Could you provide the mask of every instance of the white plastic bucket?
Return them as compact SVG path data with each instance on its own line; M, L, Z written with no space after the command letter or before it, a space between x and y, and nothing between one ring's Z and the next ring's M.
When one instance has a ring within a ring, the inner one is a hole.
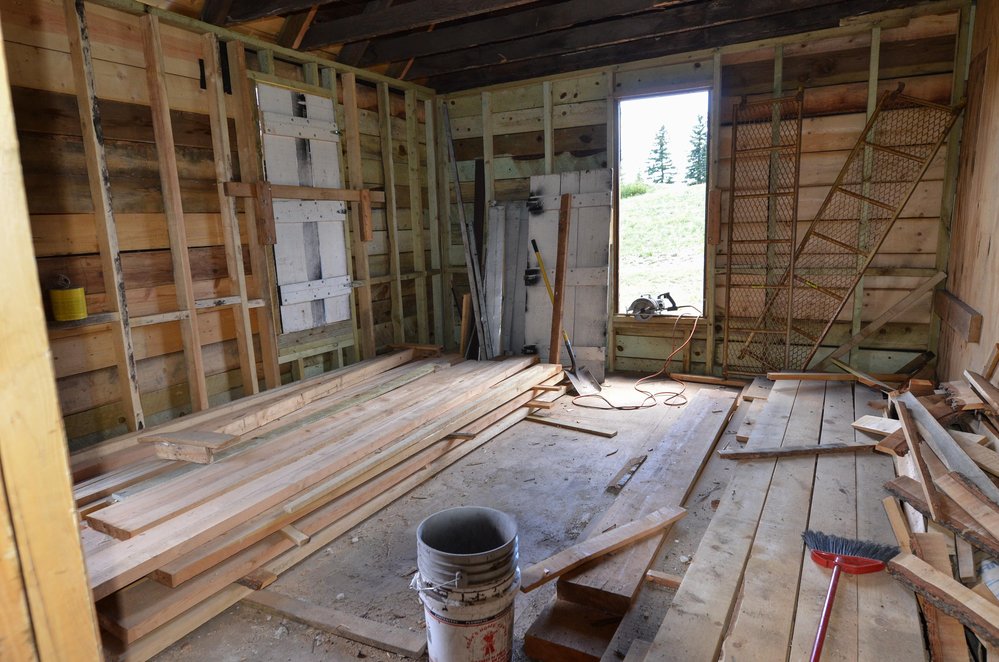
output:
M431 662L506 662L512 658L513 604L520 582L516 523L510 515L494 509L481 507L460 507L439 512L425 519L417 528L418 570L412 585L418 591L425 610L429 658Z

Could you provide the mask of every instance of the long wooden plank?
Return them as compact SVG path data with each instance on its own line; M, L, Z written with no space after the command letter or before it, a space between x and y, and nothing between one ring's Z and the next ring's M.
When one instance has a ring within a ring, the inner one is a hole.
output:
M694 397L639 470L592 529L597 532L606 530L612 526L620 526L660 508L685 502L735 406L738 394L735 390L701 389ZM619 614L627 611L641 587L645 573L651 566L658 551L669 531L596 562L559 579L558 592L561 598Z
M244 396L259 392L256 358L248 299L240 231L235 202L225 194L224 184L233 178L232 157L222 69L219 52L219 41L214 34L205 34L202 39L205 76L217 191L221 213L223 241L225 249L227 273L231 284L231 293L239 299L233 310Z
M385 442L381 438L388 430L376 432L366 431L352 436L331 447L324 448L256 480L225 493L224 497L191 509L173 518L168 524L150 529L88 558L90 582L96 599L103 597L224 532L328 477L351 463L376 451ZM409 411L398 414L399 424L393 428L395 435L410 433L418 442L435 437L440 438L474 420L480 412L473 410L434 419L425 411ZM548 369L537 365L538 370L528 369L501 387L489 389L490 396L511 398L523 390L521 381L535 380ZM453 404L456 408L483 392L482 388L466 390ZM433 421L421 426L429 418ZM184 532L180 539L176 532Z
M209 408L208 395L199 327L197 320L186 229L183 214L183 205L171 119L164 60L158 18L145 14L141 19L148 88L158 160L164 207L169 235L178 310L190 314L180 321L183 348L192 408L197 411Z
M763 447L752 449L725 449L718 451L718 455L724 459L735 460L748 460L774 458L813 456L822 456L834 454L854 453L873 450L874 444L843 443L832 442L818 446L801 446Z
M914 423L904 403L896 403L896 408L909 451L913 461L913 466L916 472L916 477L919 482L930 511L931 518L937 520L941 509L939 498L933 485L932 478L925 459L920 449L921 439Z
M694 558L649 651L650 659L679 659L700 660L717 659L721 643L756 530L777 461L769 461L740 466L704 535ZM761 424L755 429L747 447L774 442L787 436L787 429L799 386L798 382L784 381L775 384L768 398Z
M857 610L858 638L857 659L862 662L880 662L887 659L917 660L925 657L922 631L919 625L918 605L912 594L884 573L866 575L862 581L857 581L858 591ZM856 485L857 539L868 540L883 544L896 544L891 526L882 504L888 493L883 486L884 482L893 478L895 474L892 457L872 454L856 458ZM870 401L878 395L867 387L854 386L854 412L858 417L873 412ZM866 439L864 432L854 431L855 440L860 441ZM822 484L822 478L817 476L817 484ZM839 509L829 513L835 516ZM830 641L826 645L835 647Z
M82 482L74 486L74 495L75 503L79 507L108 496L121 489L177 468L179 463L156 459L135 464Z
M807 528L851 539L857 538L857 464L869 461L872 456L834 456L820 456L816 463L815 476ZM818 566L806 557L802 563L796 611L791 639L789 660L807 659L814 639L822 604L828 587L829 571ZM822 658L828 662L856 660L858 652L858 581L844 575L839 586ZM852 440L855 436L848 423L855 406L852 387L847 384L827 384L823 434L843 440ZM819 448L827 445L825 439Z
M405 110L408 184L409 188L409 204L413 242L413 270L418 274L426 273L426 243L424 233L423 201L420 162L421 164L418 124L419 101L415 91L409 89L405 94L404 106ZM426 276L420 275L415 279L417 316L417 342L426 343L430 340L429 325L430 310L428 303ZM436 165L428 160L428 172Z
M797 590L805 551L800 533L807 528L816 458L811 457L778 458L745 568L739 603L722 646L725 659L765 660L776 650L785 650L789 647L797 606ZM848 426L823 425L823 421L838 420L849 421L852 417L852 405L845 389L825 408L826 384L803 382L795 400L795 407L784 438L784 445L791 440L805 444L836 443L853 436Z
M933 301L933 309L942 322L952 329L958 339L964 342L975 343L980 342L984 318L981 314L947 290L943 289L935 291Z
M924 605L925 609L935 611L935 614L927 615L927 628L930 641L930 649L933 661L948 662L968 662L968 646L965 639L964 628L961 623L930 605ZM937 532L913 533L917 543L917 556L945 575L953 578L946 534Z
M587 562L617 551L655 534L683 517L686 513L685 509L674 506L660 509L637 520L585 540L523 570L521 574L521 592L529 592L563 575Z
M557 229L557 248L554 256L555 280L552 293L553 298L552 305L551 324L549 350L549 362L560 363L563 323L563 312L565 297L566 278L568 266L571 211L571 193L561 195Z
M4 234L4 257L0 264L0 319L4 319L0 349L0 409L5 415L0 431L0 507L3 513L0 517L0 590L3 600L0 632L11 637L8 650L13 659L21 652L30 660L36 651L38 659L95 661L101 659L100 644L86 581L84 563L70 485L65 438L55 385L34 253L5 54L0 51L0 198L3 202ZM25 631L27 613L31 620L31 634Z
M307 602L267 590L250 593L242 602L259 609L347 639L416 659L421 657L426 650L427 644L426 636L422 631L416 632L376 622L337 610Z
M995 646L999 646L999 607L912 554L902 553L888 563L888 572L911 589L924 596L939 609L963 623L986 641Z
M256 286L256 296L264 302L264 306L257 310L256 316L265 384L269 390L282 386L278 358L277 338L274 319L273 266L272 257L265 248L262 233L258 223L256 206L248 203L244 207L250 263ZM256 95L249 82L245 48L241 41L230 42L230 65L232 94L234 101L234 114L237 136L237 149L240 175L244 182L255 184L262 180L259 144L259 127L255 117L256 107Z
M994 537L999 539L999 506L983 496L976 486L966 483L959 474L951 472L942 476L938 476L934 480L941 490L957 503L965 512Z
M949 496L941 495L941 513L936 522L964 538L974 546L985 551L994 556L999 556L999 540L987 532L977 521L972 518L955 502ZM916 510L928 516L929 508L916 481L906 476L900 476L885 483L885 488L894 495L903 500Z
M110 179L104 145L103 129L96 95L94 73L84 3L76 0L64 0L67 32L81 126L83 144L87 165L86 169L95 217L94 225L104 284L108 311L117 314L112 323L119 386L126 415L125 421L129 430L143 429L145 422L139 392L133 344L129 322L115 217L110 190Z
M612 430L599 427L580 422L547 416L543 416L531 415L526 418L528 421L559 428L586 433L606 438L613 438L618 434L617 430Z
M946 279L946 273L938 272L915 288L909 294L892 306L878 317L870 322L846 342L839 346L818 364L817 368L822 369L832 359L842 358L855 348L860 346L863 342L886 324L915 305L938 284Z
M897 396L897 401L903 403L909 410L917 424L925 440L949 470L960 472L972 481L992 500L999 501L999 490L960 446L920 402L910 392Z
M391 98L388 83L379 83L377 92L378 98L379 136L381 144L381 159L386 200L385 209L388 244L391 310L390 315L395 343L406 342L403 320L404 315L402 297L400 253L394 155L394 145L392 133L392 119L390 113ZM421 293L417 293L417 298L421 298Z
M362 357L369 358L375 355L376 347L371 288L368 282L370 278L370 269L367 244L364 240L363 228L361 220L362 206L359 202L351 202L350 231L351 251L354 258L354 266L353 277L363 282L355 291ZM347 180L351 188L360 189L364 187L361 152L360 123L357 81L354 73L346 73L341 76L343 102Z

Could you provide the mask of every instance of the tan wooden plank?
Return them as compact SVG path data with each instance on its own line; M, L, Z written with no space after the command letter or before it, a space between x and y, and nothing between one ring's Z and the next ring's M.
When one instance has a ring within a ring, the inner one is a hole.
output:
M955 471L935 478L934 482L972 518L995 538L999 539L999 505L988 500L973 484L967 483Z
M167 218L178 310L191 312L181 323L182 339L192 406L196 411L208 408L208 396L204 370L200 332L195 313L195 303L187 238L183 215L183 203L179 178L162 51L159 23L156 17L146 15L141 18L148 87L157 149L165 213Z
M0 186L4 209L4 258L0 264L0 317L3 321L3 340L0 344L0 411L6 412L0 431L0 469L3 497L0 531L4 551L0 564L3 598L3 634L11 634L10 652L16 657L17 651L25 651L27 660L34 657L24 631L25 604L31 620L34 640L33 645L39 660L101 660L100 643L90 599L69 477L66 447L46 333L42 300L34 257L5 53L0 52Z
M367 282L370 278L367 244L363 240L361 218L361 204L351 202L350 229L351 252L354 258L353 278L365 282L354 291L357 302L358 323L361 340L361 357L368 358L375 356L376 345L374 331L371 288ZM343 101L347 180L351 188L359 189L364 187L361 152L360 123L358 108L358 91L356 77L353 73L344 73L341 78Z
M750 401L749 405L743 405L747 407L747 413L735 434L736 440L744 443L748 441L751 435L752 430L763 410L766 400L757 398ZM745 400L745 393L742 398Z
M5 486L0 475L0 547L9 551L0 558L0 599L5 608L0 613L0 650L11 659L32 662L38 659L25 592L25 587L7 502Z
M82 482L74 486L74 499L78 507L106 497L121 489L171 470L175 469L178 465L168 461L154 459L137 463Z
M818 446L793 446L771 447L759 447L752 449L723 449L718 451L718 455L724 459L733 460L752 460L772 458L816 456L822 456L836 454L855 453L873 450L875 444L840 443L832 442Z
M720 504L685 575L685 579L673 600L672 605L658 631L649 653L653 659L679 659L704 660L717 658L743 572L776 463L772 461L741 465L727 488L730 493ZM755 430L747 446L761 445L785 438L799 386L797 382L785 381L775 384L768 399L761 424ZM802 398L800 408L807 398Z
M745 569L739 605L732 617L730 628L721 648L724 659L765 660L776 650L786 650L790 643L797 606L797 593L805 552L801 534L807 527L816 462L815 457L791 457L777 460ZM823 421L851 419L852 403L845 389L825 406L826 383L803 381L795 401L795 407L784 438L785 445L791 441L806 444L842 443L842 439L852 436L852 431L846 426L823 425Z
M233 294L240 300L233 308L235 319L236 336L244 396L259 392L257 368L247 291L239 223L234 200L225 195L224 184L233 178L232 155L229 137L229 129L218 41L214 34L205 34L202 41L206 85L216 180L222 222L227 271Z
M993 412L999 412L999 388L992 385L990 381L980 374L969 370L964 370L964 376L975 393L991 408Z
M376 622L337 610L307 602L267 590L253 592L241 601L259 609L347 639L416 659L422 656L428 646L424 632L416 632Z
M594 532L604 531L613 526L620 526L660 508L685 502L735 406L738 394L735 390L701 389L634 476L622 490L612 505L592 528ZM558 581L558 594L566 600L586 604L617 614L625 614L641 587L645 571L649 569L668 532L649 539L612 556L587 565Z
M419 274L426 272L426 251L425 247L422 187L420 164L421 160L418 121L419 101L415 91L409 90L405 92L406 145L409 195L410 222L413 238L413 270ZM429 323L430 311L427 293L427 282L425 276L419 276L415 281L416 290L417 340L421 343L430 342ZM434 165L428 161L428 169Z
M944 289L934 292L933 306L934 311L944 324L948 326L962 342L977 343L981 338L983 322L983 316L948 290Z
M281 385L275 320L272 257L264 247L258 222L256 206L248 203L244 208L247 244L249 251L250 264L256 285L256 296L265 303L256 313L265 385L269 389L275 389ZM262 180L258 122L255 117L256 105L255 94L247 77L248 73L245 48L239 41L233 42L230 51L230 72L237 139L237 149L240 175L243 181L254 184Z
M929 508L931 518L935 520L939 517L941 508L940 501L925 459L921 450L922 440L911 417L905 404L897 401L896 408L910 454L913 459L916 477L919 482Z
M954 617L992 645L999 645L999 608L973 591L914 555L903 553L888 563L888 572L918 593L925 597L944 613Z
M946 495L940 495L941 507L940 517L936 522L957 534L963 537L976 547L999 557L999 540L990 534L975 520L962 510L959 505ZM900 476L884 484L887 490L924 515L928 515L929 510L920 488L914 479L904 476Z
M134 351L128 316L115 216L112 204L107 161L104 148L104 140L95 88L93 65L84 5L73 0L64 0L68 40L85 154L87 162L87 174L95 217L94 226L101 263L105 292L115 293L107 298L108 310L118 314L112 325L119 389L126 415L125 421L129 430L137 430L146 426L139 393Z
M681 584L683 579L681 576L656 570L650 570L646 572L646 580L651 583L676 590Z
M910 660L924 659L925 654L917 602L911 593L883 572L866 576L857 583L858 591L857 611L858 637L857 659L862 662L878 662L895 657ZM868 540L883 544L895 544L892 528L881 502L889 495L882 484L896 476L892 458L876 454L856 458L856 473L857 539ZM857 417L873 412L870 402L878 395L867 387L854 386L854 412ZM866 438L863 432L855 431L855 440L860 441ZM897 511L898 502L892 500Z
M756 377L742 395L743 400L755 401L756 400L766 400L773 386L771 381L763 377Z
M934 660L945 660L953 662L966 662L968 658L968 649L964 634L964 626L955 619L940 612L934 607L928 605L928 609L938 612L928 618L928 623L932 622L932 631L928 633L931 640L931 649ZM914 533L920 558L941 573L952 577L951 563L946 538L948 537L940 532Z
M683 517L687 512L683 509L675 506L660 509L639 519L585 540L577 544L523 570L521 576L521 592L529 592L548 582L553 580L589 561L596 559L626 547L655 534Z
M612 430L592 425L588 423L549 416L529 415L525 420L532 422L568 430L576 431L606 438L613 438L618 434L617 430Z
M379 136L381 141L381 159L386 199L386 225L388 234L389 264L391 309L390 313L394 339L396 343L406 342L403 320L404 315L402 297L400 252L398 222L398 208L395 175L392 128L390 112L391 98L388 83L378 83Z

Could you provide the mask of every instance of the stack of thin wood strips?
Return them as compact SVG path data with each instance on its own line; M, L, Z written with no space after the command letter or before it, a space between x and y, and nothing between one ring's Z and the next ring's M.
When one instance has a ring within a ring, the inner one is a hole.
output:
M110 658L134 660L150 657L253 591L274 581L278 575L530 413L532 409L562 394L560 366L537 364L537 358L517 358L496 362L455 362L443 357L415 359L412 348L204 411L73 456L76 491L90 581Z

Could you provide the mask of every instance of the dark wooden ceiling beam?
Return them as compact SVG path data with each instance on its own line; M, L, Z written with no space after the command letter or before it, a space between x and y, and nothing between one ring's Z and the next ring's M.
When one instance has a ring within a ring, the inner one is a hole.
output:
M352 66L357 66L361 59L365 54L370 44L370 40L364 40L350 43L343 46L337 56L337 61ZM369 0L361 13L369 15L390 8L393 4L393 0Z
M414 79L437 76L462 70L563 55L594 48L647 39L656 36L675 35L690 31L709 29L738 22L805 10L821 12L830 17L829 0L755 0L749 3L742 0L720 0L711 2L665 8L657 11L594 23L580 27L469 48L418 59L407 75Z
M419 80L428 86L445 93L549 75L689 52L837 27L842 17L907 7L913 4L908 0L849 0L844 2L829 3L824 7L753 19L637 40L567 53L554 57L548 56L430 76Z
M225 18L225 24L234 24L268 17L288 15L307 11L313 6L320 6L333 4L339 0L242 0L238 2L229 1L230 7ZM206 4L210 2L217 2L221 0L206 0Z
M323 23L315 23L303 39L302 49L320 48L328 45L369 39L463 18L529 4L537 0L419 0L392 7L376 13L357 15Z
M316 15L319 7L315 5L310 9L292 14L285 18L280 31L276 38L276 43L281 46L297 49L301 43L301 41Z
M659 0L622 0L603 2L588 0L569 0L558 4L525 10L498 17L488 17L472 22L436 29L431 33L414 33L380 39L371 43L365 56L358 64L365 66L402 60L478 46L484 43L510 40L571 27L575 25L647 11L666 5L681 5L706 0L674 0L670 3Z
M201 16L201 20L205 22L217 25L224 25L234 0L205 0L202 9Z

